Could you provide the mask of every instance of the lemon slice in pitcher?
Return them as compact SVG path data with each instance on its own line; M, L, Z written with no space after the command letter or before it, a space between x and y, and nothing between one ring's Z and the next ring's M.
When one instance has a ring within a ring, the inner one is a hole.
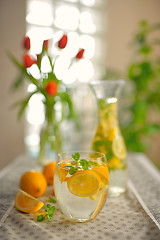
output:
M123 139L122 136L118 135L114 140L112 144L112 149L115 156L121 159L127 158L126 157L126 147Z
M99 177L97 173L96 173L91 170L83 170L78 172L77 172L72 176L68 179L67 185L70 192L75 195L81 197L88 197L94 194L99 191L100 187L101 178Z

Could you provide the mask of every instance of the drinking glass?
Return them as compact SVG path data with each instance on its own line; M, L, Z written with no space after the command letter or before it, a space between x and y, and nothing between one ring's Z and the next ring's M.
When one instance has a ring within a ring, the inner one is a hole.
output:
M80 222L84 222L89 221L96 217L102 208L105 202L107 195L108 191L109 179L109 173L106 159L105 154L97 152L69 152L67 153L62 153L58 155L54 178L54 185L55 195L58 203L61 210L67 218L73 221Z

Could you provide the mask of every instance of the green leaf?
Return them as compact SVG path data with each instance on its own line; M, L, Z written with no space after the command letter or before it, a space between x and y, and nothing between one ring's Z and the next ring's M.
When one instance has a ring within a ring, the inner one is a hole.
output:
M51 213L52 212L55 210L55 206L52 206L50 209Z
M71 166L69 172L70 175L72 175L76 173L77 169L76 167Z
M66 169L70 169L72 166L65 166Z
M23 81L24 81L25 75L23 71L21 71L18 77L14 83L12 84L11 89L14 90L18 88L22 85Z
M47 204L44 208L47 213L50 208L52 206L49 204Z
M80 158L80 154L78 152L76 153L73 155L72 154L72 158L76 160L77 162Z
M37 219L38 222L42 222L45 218L45 215L42 215L42 214L38 216Z
M89 165L89 163L86 159L82 159L81 158L80 163L82 166L87 165Z
M18 113L18 118L20 119L22 116L27 106L30 99L34 94L38 92L39 91L35 91L31 93L27 98L28 99L21 100L17 102L12 105L12 109L13 107L17 107L19 104L21 106Z
M94 165L97 166L99 164L97 162L89 160L90 165Z
M52 203L56 203L56 200L51 197L50 196L49 201Z
M84 170L88 170L88 165L84 165L83 168Z
M11 60L18 68L24 72L26 72L26 67L25 69L24 65L21 64L14 56L10 51L7 51L7 54L8 56Z
M64 92L61 92L57 93L57 96L61 98L59 99L63 100L61 101L67 103L69 111L68 116L68 118L72 118L75 119L76 117L73 107L71 99L68 93Z
M51 222L52 220L52 216L54 215L47 215L49 221Z
M71 163L72 165L76 165L78 163L76 161L72 161Z

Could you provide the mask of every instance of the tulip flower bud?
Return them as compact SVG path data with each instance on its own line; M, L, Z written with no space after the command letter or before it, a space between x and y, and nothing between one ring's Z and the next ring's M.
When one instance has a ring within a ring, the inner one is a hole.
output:
M68 39L67 35L64 34L62 38L60 39L58 43L58 47L61 49L64 49L66 47Z
M48 94L48 95L52 97L52 96L56 95L57 91L57 86L56 82L52 81L51 81L46 85L45 89Z
M25 37L23 41L23 45L26 50L29 50L30 48L30 38L29 37Z
M27 68L32 66L35 62L36 64L36 62L37 61L30 56L31 55L25 54L23 58L25 67Z
M83 49L79 50L79 51L76 56L77 59L81 59L82 58L84 53L84 49Z
M45 52L46 51L48 50L48 46L49 40L45 40L43 44Z

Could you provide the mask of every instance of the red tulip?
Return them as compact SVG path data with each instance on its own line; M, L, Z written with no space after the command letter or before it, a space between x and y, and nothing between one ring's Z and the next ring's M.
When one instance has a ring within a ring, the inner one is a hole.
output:
M48 50L48 46L49 40L44 40L43 47L44 45L44 50L47 51Z
M45 88L45 89L48 94L48 95L52 97L52 96L56 95L57 91L57 85L54 81L50 81Z
M23 58L25 67L27 68L32 66L35 62L36 64L36 62L37 61L30 56L31 55L25 54Z
M24 37L23 44L24 48L28 50L30 49L30 38L28 37Z
M58 47L61 49L64 49L66 46L68 39L67 35L64 34L62 38L60 39L58 43Z
M79 51L76 56L77 59L81 59L82 58L84 53L84 49L83 49L79 50Z

